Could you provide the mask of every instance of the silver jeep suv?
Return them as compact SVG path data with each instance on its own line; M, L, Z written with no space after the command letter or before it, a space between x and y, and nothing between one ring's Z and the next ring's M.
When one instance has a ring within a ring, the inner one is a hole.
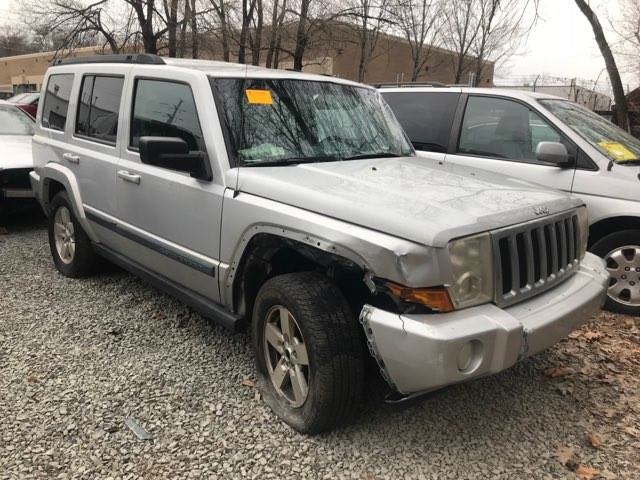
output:
M230 328L248 328L252 336L260 388L267 403L279 417L297 430L311 433L332 428L353 414L362 393L367 358L399 395L409 396L497 372L554 344L599 309L604 298L607 275L602 260L587 252L587 212L580 199L492 173L451 165L426 162L418 157L377 90L341 79L215 62L166 59L142 54L63 61L48 69L33 143L35 170L31 175L33 189L49 218L49 241L55 266L64 276L81 277L93 271L97 254L119 264Z

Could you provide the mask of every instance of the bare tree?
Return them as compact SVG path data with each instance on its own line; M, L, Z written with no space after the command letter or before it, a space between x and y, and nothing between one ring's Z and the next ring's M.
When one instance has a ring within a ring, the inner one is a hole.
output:
M460 83L463 75L469 71L469 55L478 35L480 24L479 20L480 12L480 5L484 0L450 0L445 3L445 7L443 13L443 27L442 38L444 46L453 52L452 59L452 65L454 77L454 83Z
M628 131L629 129L629 117L627 100L616 61L605 35L598 16L585 0L575 0L578 7L582 12L590 23L594 33L597 44L604 59L606 68L609 76L616 106L615 111L618 126Z
M15 26L6 25L1 27L0 28L0 57L26 54L38 51L38 45L31 40L28 35Z
M279 63L279 53L281 46L285 16L287 12L287 0L273 0L271 8L271 23L269 33L269 40L266 59L266 68L277 68Z
M407 0L395 8L395 17L397 25L408 43L411 51L412 66L411 81L415 82L427 65L432 49L439 42L442 2L441 0Z
M538 0L485 0L475 4L479 10L477 17L479 25L477 34L470 51L473 57L474 69L474 86L478 86L485 68L489 61L496 63L501 61L514 54L535 24L537 17Z
M381 34L390 27L394 20L390 12L390 6L391 0L354 0L347 7L345 11L336 13L354 21L354 26L356 31L359 50L359 56L357 80L361 82L365 80L366 72L369 64L372 59L377 46Z
M231 26L232 22L231 17L232 9L227 0L209 0L215 16L214 23L215 27L214 30L220 39L220 43L222 50L222 56L225 61L230 61L231 57L231 41L232 35Z
M620 9L620 15L615 20L611 21L611 27L619 37L615 51L616 56L623 61L622 68L626 71L634 74L636 79L640 80L640 3L636 0L618 0Z

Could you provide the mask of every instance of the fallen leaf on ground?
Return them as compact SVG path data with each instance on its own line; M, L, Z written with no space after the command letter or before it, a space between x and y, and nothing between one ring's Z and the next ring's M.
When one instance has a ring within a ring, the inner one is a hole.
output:
M587 432L586 435L588 441L591 446L596 449L601 447L602 443L600 439L595 432Z
M247 378L242 381L242 385L247 387L251 387L251 388L255 387L255 383L252 379L248 378Z
M575 473L578 478L582 480L591 480L597 477L600 473L600 471L594 468L582 465L581 465L576 469Z
M572 369L568 367L552 367L550 368L549 368L544 371L544 375L549 377L551 378L555 378L568 375L574 373Z
M575 453L575 449L572 447L558 445L555 450L554 455L557 459L562 465L567 465L573 457Z

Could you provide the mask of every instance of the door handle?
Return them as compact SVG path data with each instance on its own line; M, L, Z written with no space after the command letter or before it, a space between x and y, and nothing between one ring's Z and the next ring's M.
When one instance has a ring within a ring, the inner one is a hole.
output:
M118 172L117 170L117 176L125 181L136 184L140 184L141 179L141 175L133 174L127 171L123 170L119 170Z
M63 156L64 159L70 163L78 164L79 162L79 156L76 155L71 153L64 153Z

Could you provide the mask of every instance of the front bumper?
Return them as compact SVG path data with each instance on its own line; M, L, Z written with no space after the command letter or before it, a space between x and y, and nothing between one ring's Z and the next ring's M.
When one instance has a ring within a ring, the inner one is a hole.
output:
M365 304L360 315L371 353L376 359L386 380L399 392L406 395L432 390L505 370L521 359L539 352L555 344L580 325L588 321L601 307L605 299L608 275L602 260L593 254L587 253L579 268L570 278L548 291L530 299L504 309L488 304L444 314L410 315L398 315Z

